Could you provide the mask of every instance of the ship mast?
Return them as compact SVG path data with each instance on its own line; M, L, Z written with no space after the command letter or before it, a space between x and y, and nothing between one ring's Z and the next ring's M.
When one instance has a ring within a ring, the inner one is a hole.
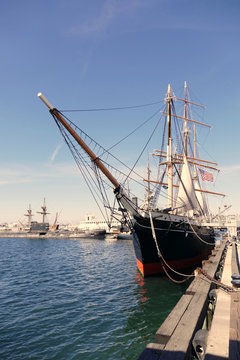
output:
M183 114L184 122L184 153L187 157L188 155L188 139L189 133L187 121L187 102L188 104L187 97L187 84L185 80L184 87L184 95L185 93L184 100L184 116Z
M150 211L150 199L151 195L150 184L150 173L149 160L149 156L148 159L147 166L148 182L147 197L147 203L148 211Z
M42 93L38 93L38 97L42 100L49 109L50 113L57 118L60 122L67 130L90 157L91 159L96 165L110 181L114 186L116 188L118 188L120 184L118 182L112 175L105 166L102 162L95 154L87 145L82 139L72 128L63 117L56 108L53 107L43 95Z
M42 206L41 205L42 211L36 213L40 213L39 214L43 215L43 221L41 222L45 223L45 219L47 214L50 214L47 212L46 201L45 203L45 199L44 197L44 202Z
M168 174L168 207L171 208L173 207L173 172L172 153L172 139L171 118L171 100L172 102L171 95L171 88L169 83L168 87L167 100L167 150L167 154Z
M24 216L28 217L28 226L30 229L32 220L33 215L30 203L29 205L29 209L27 210L27 214L24 214Z
M193 156L195 160L196 158L196 132L195 123L193 128L194 130L194 154ZM194 177L198 176L197 175L197 172L196 163L194 163Z

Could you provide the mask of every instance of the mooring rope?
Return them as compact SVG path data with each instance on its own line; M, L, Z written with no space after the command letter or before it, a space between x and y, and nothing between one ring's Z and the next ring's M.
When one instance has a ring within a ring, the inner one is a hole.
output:
M188 278L194 277L192 276L196 276L192 274L188 275L188 277L182 280L179 280L173 279L167 271L166 268L165 269L163 262L162 265L164 271L166 275L171 281L175 283L180 284L184 283L190 279ZM182 273L181 276L183 276Z
M140 224L137 220L136 223L136 224L141 227L143 228L150 229L152 228L149 226L144 225ZM156 230L165 231L167 230L165 228L161 228L155 227ZM183 230L172 230L170 231L177 232L186 232ZM168 231L170 230L169 228Z
M153 222L151 210L149 208L149 215L152 233L153 239L154 239L158 255L162 263L162 266L165 273L170 280L176 283L183 283L185 282L192 277L196 277L198 275L202 275L201 279L217 285L219 289L224 291L229 294L235 292L240 291L232 287L222 283L221 281L217 280L211 276L204 270L200 268L196 269L193 274L184 274L179 272L175 270L167 263L162 254L159 248L157 241L156 234ZM183 277L186 277L186 279L180 280L176 280L171 277L167 271L164 265L164 264L174 273ZM211 245L210 244L206 242L198 236L199 235L195 232L190 223L189 224L193 231L197 236L200 240L209 245Z
M193 274L184 274L179 272L175 270L167 263L162 254L159 248L157 241L155 230L153 222L151 210L149 208L149 215L151 227L153 239L154 239L157 250L158 256L159 257L161 261L163 261L166 266L173 272L178 275L182 276L188 278L183 280L185 281L180 281L182 282L186 281L190 278L196 276ZM172 281L177 282L179 282L178 281L171 278L162 264L164 270L166 274Z
M191 223L190 222L188 216L187 219L188 223L191 228L193 232L197 237L199 240L207 245L211 246L215 245L213 243L209 243L202 239L197 233L194 229Z

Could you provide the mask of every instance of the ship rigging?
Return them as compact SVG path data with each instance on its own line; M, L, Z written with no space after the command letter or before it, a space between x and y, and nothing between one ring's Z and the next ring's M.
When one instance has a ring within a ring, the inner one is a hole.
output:
M210 225L211 215L207 198L208 194L220 196L225 195L205 189L205 182L213 183L213 171L219 171L216 161L210 161L200 158L197 145L198 141L195 129L200 126L209 128L209 125L192 117L192 106L203 107L189 100L187 86L185 81L184 92L184 98L176 98L169 84L165 100L164 110L155 112L158 117L150 136L140 155L145 151L149 143L160 123L164 124L161 149L153 151L153 157L158 159L156 174L156 180L151 179L149 166L147 179L141 177L144 181L137 179L138 174L136 167L139 157L132 168L125 166L125 172L119 170L123 167L122 161L119 168L109 164L109 158L117 160L110 152L98 144L77 126L64 116L61 112L51 105L41 93L37 94L49 109L79 168L96 202L100 197L105 208L112 210L111 216L117 216L117 209L132 231L137 264L139 270L143 276L163 273L166 263L172 271L196 266L207 257L214 245L214 232ZM128 188L130 181L145 188L145 200L139 204L139 198L132 195ZM109 189L113 189L119 208L110 205L107 194ZM183 111L182 115L176 112L176 102L183 103ZM167 205L159 204L159 196L167 201ZM90 183L95 185L99 193L94 190ZM86 160L86 153L90 161Z

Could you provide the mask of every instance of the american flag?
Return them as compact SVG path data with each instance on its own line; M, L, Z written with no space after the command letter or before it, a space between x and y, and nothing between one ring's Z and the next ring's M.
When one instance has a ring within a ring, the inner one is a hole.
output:
M199 169L201 177L203 181L208 181L212 182L214 181L213 174L208 172L201 169Z

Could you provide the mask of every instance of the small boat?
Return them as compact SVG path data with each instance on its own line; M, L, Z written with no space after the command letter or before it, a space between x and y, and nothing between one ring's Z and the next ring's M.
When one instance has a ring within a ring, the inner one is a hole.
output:
M87 214L85 217L85 219L80 221L77 227L78 230L89 231L101 230L107 232L109 231L109 223L105 220L100 220L95 217L95 215L91 214ZM113 229L119 227L119 221L115 220L111 220L111 229Z
M77 230L69 235L68 237L71 238L89 238L100 239L100 240L104 239L106 234L106 230L102 229L94 230Z
M133 237L131 233L129 232L119 232L117 235L117 240L133 240Z
M183 97L176 97L169 84L165 100L165 106L156 125L155 130L158 124L164 124L162 134L162 143L159 150L154 150L153 155L157 163L155 175L155 179L150 178L151 170L148 164L147 169L147 177L143 179L145 192L145 200L139 205L137 196L130 196L126 186L126 181L122 182L115 177L116 169L104 159L104 154L110 155L105 148L96 155L91 147L93 140L76 125L69 120L59 111L40 93L38 95L49 109L71 151L75 151L67 137L71 136L89 157L91 165L98 177L101 172L111 184L120 211L123 215L132 234L138 269L143 276L176 272L185 269L193 269L209 256L215 244L214 230L211 224L211 217L207 199L207 195L224 196L223 194L212 191L206 189L205 185L213 182L215 171L219 171L216 162L203 159L199 156L197 131L199 127L209 128L210 126L202 121L195 120L192 116L192 107L202 108L202 104L197 104L189 99L186 81L185 84ZM182 113L177 113L177 104L182 104ZM99 187L102 192L103 181ZM162 204L158 201L161 195Z
M105 238L106 241L116 241L118 240L117 237L118 236L117 233L107 232Z

